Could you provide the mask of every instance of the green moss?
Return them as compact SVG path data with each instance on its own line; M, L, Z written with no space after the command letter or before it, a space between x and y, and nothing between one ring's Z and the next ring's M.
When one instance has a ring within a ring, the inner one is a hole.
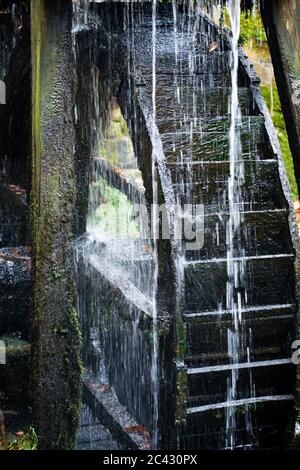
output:
M59 170L52 171L52 173L47 175L47 182L46 191L43 191L42 196L43 200L44 214L44 218L46 226L50 226L54 218L59 215L60 205L61 204L60 197L60 175Z
M31 15L31 51L33 51L31 63L32 69L32 219L33 223L32 225L33 237L34 241L39 239L39 219L38 215L40 206L39 201L41 165L41 154L42 150L41 137L41 54L42 32L43 24L41 24L42 12L42 6L41 1L31 0L31 9L35 11L35 15ZM40 243L37 243L37 247L39 247Z
M158 319L156 330L156 331L158 338L164 338L169 332L169 324L166 322L162 321ZM143 331L144 339L148 345L152 345L153 343L153 323L152 318L151 320L147 326Z
M54 448L68 450L73 450L74 444L72 440L70 440L69 435L65 434L67 433L61 432L58 439L54 446Z
M53 331L54 334L61 337L67 337L68 333L68 329L64 328L60 326L54 326Z
M68 355L69 362L72 366L73 362L76 367L79 365L80 371L81 373L83 369L82 362L80 356L81 349L82 343L82 337L79 323L78 314L75 308L73 308L70 313L70 323L72 327L72 341L69 342ZM70 376L70 382L71 394L75 397L79 397L79 399L70 403L68 409L68 414L73 427L76 431L78 428L82 402L81 397L82 393L82 389L80 380L78 380L78 374L77 369L71 367ZM75 331L75 335L73 335Z
M71 33L72 3L63 1L51 2L39 0L31 1L31 7L34 13L31 17L32 81L32 229L33 263L32 368L32 389L33 421L41 438L39 444L41 448L71 448L74 442L77 423L79 416L81 397L80 375L81 371L80 353L81 343L77 312L73 308L75 301L73 283L71 243L74 235L72 231L75 208L75 173L72 146L74 135L71 100L72 96L72 40ZM69 408L70 403L75 404L71 411Z
M187 373L185 369L182 369L177 371L176 386L176 424L179 425L184 423L186 419L187 399Z
M60 432L57 442L53 443L53 448L71 450L74 448L74 437L78 428L82 403L81 396L81 383L78 379L78 364L82 373L82 365L80 357L81 345L82 340L81 335L77 312L75 308L71 308L68 314L67 322L69 326L68 329L58 325L54 327L54 333L58 336L67 339L66 344L69 344L63 355L63 359L66 366L68 376L64 379L68 381L69 387L69 396L77 399L70 400L65 411L65 422L68 423L69 429L67 433L65 430Z
M67 410L67 413L69 416L73 426L78 427L78 422L79 422L82 404L80 401L79 407L73 404L70 404Z
M177 356L178 360L183 361L185 361L186 355L186 328L182 318L181 315L177 315L176 319L176 323L177 343Z
M134 157L134 153L131 141L129 137L129 133L128 129L127 124L119 109L115 107L112 112L112 117L109 124L108 128L106 130L105 135L101 140L99 150L99 155L113 164L118 165L120 164L120 148L119 150L120 143L127 147L126 157L126 161L130 161ZM123 159L125 156L123 154Z
M298 199L298 192L294 168L293 159L289 145L288 137L285 124L284 118L282 113L280 101L278 92L275 83L273 83L272 91L270 87L261 87L261 91L264 98L269 109L274 123L281 148L288 176L292 194L293 199Z

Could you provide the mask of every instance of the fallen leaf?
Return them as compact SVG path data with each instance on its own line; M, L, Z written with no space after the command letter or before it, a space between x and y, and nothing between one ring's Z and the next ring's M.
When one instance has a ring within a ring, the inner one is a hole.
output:
M126 427L123 430L128 433L135 433L143 436L147 438L148 439L150 439L150 434L146 427L142 424L138 425L134 425Z
M22 265L22 270L23 272L27 272L31 270L31 259L27 259L29 260L24 261Z
M109 385L105 384L99 384L91 383L89 384L91 388L101 393L103 393L109 391L110 389Z
M148 253L149 253L153 250L152 249L149 245L142 245L141 248L142 251Z
M101 392L99 393L104 393L109 391L110 389L109 385L99 385L97 386L96 387L97 391Z
M211 43L208 50L210 52L212 52L218 49L218 43L215 41Z

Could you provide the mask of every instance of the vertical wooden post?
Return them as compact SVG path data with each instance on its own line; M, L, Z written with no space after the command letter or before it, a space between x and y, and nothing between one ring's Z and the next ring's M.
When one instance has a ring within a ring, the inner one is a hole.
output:
M286 122L290 145L293 156L296 177L299 193L300 195L300 0L261 0L261 12L268 40L273 63L275 76L280 97L283 112Z
M75 293L72 269L72 248L76 193L76 185L74 155L74 144L75 136L73 120L73 73L74 69L71 32L72 22L72 0L31 0L32 101L32 223L33 269L32 368L32 386L33 418L38 434L41 448L58 448L67 449L73 446L80 411L80 333L75 305Z
M261 12L267 36L273 63L275 76L280 97L282 108L286 123L290 146L293 156L295 174L299 192L300 195L300 0L261 0ZM296 420L300 423L300 368L298 364L297 369L296 402ZM299 340L300 330L300 320L298 317L297 328L297 337Z

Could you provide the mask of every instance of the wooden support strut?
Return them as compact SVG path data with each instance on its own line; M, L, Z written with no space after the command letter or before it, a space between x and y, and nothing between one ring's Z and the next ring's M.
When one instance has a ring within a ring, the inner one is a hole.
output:
M300 0L275 0L271 1L265 0L261 0L261 13L267 36L273 63L275 77L280 97L283 112L286 123L290 147L292 152L296 179L300 195ZM295 402L296 416L296 421L299 426L300 416L300 368L298 364L297 369L296 400ZM300 322L298 314L297 327L297 338L299 337L300 331ZM299 445L299 437L295 436L297 441L296 445Z
M80 332L75 304L75 293L72 268L72 244L74 237L73 223L76 206L76 194L74 154L73 91L72 77L74 68L71 31L72 19L72 0L31 0L32 97L32 233L33 255L33 304L32 327L32 390L33 422L38 434L41 449L65 449L72 448L79 419L81 387L80 382Z
M286 122L289 141L293 157L295 172L299 192L300 194L300 0L286 1L288 0L277 0L269 1L261 0L261 12L267 36L273 63L275 76L281 102L283 114Z

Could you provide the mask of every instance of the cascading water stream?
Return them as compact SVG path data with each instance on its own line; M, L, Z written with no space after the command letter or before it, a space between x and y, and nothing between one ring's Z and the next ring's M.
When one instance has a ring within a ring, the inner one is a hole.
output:
M240 325L242 312L240 285L242 281L239 262L234 262L234 243L235 235L240 226L241 216L239 205L241 197L240 188L243 178L243 170L237 162L240 158L241 149L239 136L237 133L237 126L240 115L238 96L238 43L240 32L240 0L230 0L228 3L228 9L232 31L232 53L231 78L232 82L231 103L230 150L230 174L228 184L229 219L227 225L227 269L226 308L232 312L232 329L228 329L228 355L232 364L238 363L239 359ZM229 448L234 448L236 436L236 410L234 406L230 406L230 403L237 399L237 387L238 373L234 368L227 383L227 400L229 404L227 410L226 423L226 446Z
M201 436L207 448L226 447L230 449L254 446L252 435L258 425L251 412L260 393L257 372L262 365L255 357L257 333L251 319L251 329L248 320L253 309L249 264L262 258L258 253L249 253L248 239L244 241L247 218L243 215L255 196L246 192L249 162L242 158L252 144L244 145L244 136L251 133L250 122L259 118L247 108L244 78L240 76L240 91L238 85L240 14L240 0L228 0L227 5L232 28L232 51L228 52L227 34L210 21L222 22L221 1L188 0L182 4L172 0L168 14L156 0L142 8L138 2L124 2L124 13L118 26L101 16L85 8L75 10L75 28L79 42L92 23L98 25L101 46L107 55L104 70L98 71L92 59L88 76L90 80L89 114L84 121L81 107L75 110L75 119L88 129L93 154L91 174L87 232L88 243L84 246L87 271L92 266L91 273L83 273L88 278L95 270L105 282L114 286L111 297L98 298L96 282L88 293L92 298L87 307L81 303L84 318L83 337L87 330L95 350L106 349L103 356L110 373L109 382L115 393L152 433L152 447L158 448L164 437L160 427L164 412L164 388L160 386L166 378L161 323L160 281L173 282L165 271L158 271L164 261L158 223L159 210L158 203L166 197L170 217L169 226L184 219L196 224L194 209L197 204L206 205L206 245L193 252L186 247L188 238L175 243L171 236L170 258L171 274L176 280L172 286L170 309L182 321L174 326L177 332L176 347L172 348L172 368L176 358L176 374L192 378L187 387L187 403L183 389L180 422L185 424L184 412L195 421L202 411L208 412L218 420L226 420L226 438L224 443L224 429L220 430L221 438ZM151 237L148 230L143 242L127 238L123 241L102 237L101 219L112 216L110 197L116 198L116 191L128 193L126 188L116 189L113 179L137 172L140 164L144 199L151 193ZM124 152L111 156L119 136L111 133L116 109L129 132L126 137L131 143L131 154L124 157ZM128 302L121 310L131 312L125 323L115 306L119 283ZM136 309L135 300L147 302L147 342L144 338L144 313ZM200 380L200 374L209 374L217 380L210 380L221 388L216 392ZM146 133L152 146L140 151L139 147ZM106 168L116 168L118 172L103 175L100 168L104 160ZM204 368L202 357L211 355L208 365ZM245 133L245 123L249 114L249 129ZM229 111L227 107L230 84L231 88ZM223 333L228 333L228 350ZM205 420L199 416L199 430ZM231 81L228 58L231 54ZM105 28L107 39L101 36ZM251 178L255 176L251 166Z
M152 299L153 325L153 342L151 375L153 391L153 434L152 438L153 442L153 448L156 449L158 445L158 413L159 378L158 361L158 344L157 321L157 296L158 274L158 248L157 244L158 236L157 229L159 230L156 223L157 219L158 201L158 182L156 156L156 148L153 144L152 155L152 228L153 250L153 257L154 269L153 276ZM157 7L156 0L153 0L152 5L152 110L153 114L152 131L152 141L155 142L156 124L156 11Z
M227 261L226 309L232 313L232 326L228 331L228 354L231 364L240 364L242 355L247 352L248 361L250 361L250 352L245 343L243 328L243 308L247 302L247 295L245 281L245 262L241 259L244 255L244 250L241 241L241 225L243 221L243 196L242 191L245 180L240 131L241 123L241 114L239 105L238 90L239 44L241 8L239 0L228 0L227 5L232 32L231 97L230 109L231 121L229 134L230 144L230 175L228 181L228 192L229 216L226 229ZM233 367L227 382L227 397L228 405L226 411L226 447L232 449L236 446L237 433L236 407L230 404L238 399L238 387L239 373L237 369ZM250 441L246 444L251 445L251 421L250 410L245 408L246 427ZM252 376L249 381L252 382Z

